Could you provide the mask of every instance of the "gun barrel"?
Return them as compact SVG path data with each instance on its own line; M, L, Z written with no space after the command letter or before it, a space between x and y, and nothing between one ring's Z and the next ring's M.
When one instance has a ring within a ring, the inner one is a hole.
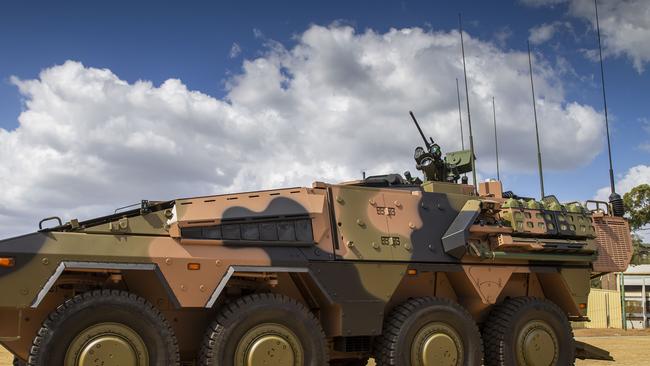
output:
M417 128L428 150L431 145L427 140L417 120L412 111L409 111L409 113Z

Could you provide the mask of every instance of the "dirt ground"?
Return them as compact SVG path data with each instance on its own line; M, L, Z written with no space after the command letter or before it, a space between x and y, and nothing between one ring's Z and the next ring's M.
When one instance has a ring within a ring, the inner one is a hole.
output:
M0 346L0 366L11 366L13 358L11 356L5 349Z
M650 358L647 351L650 347L650 330L633 330L627 331L612 329L581 329L575 331L576 339L608 350L613 356L616 362L598 361L588 361L576 360L576 366L604 366L608 365L625 366L629 366L650 365ZM0 366L12 366L12 356L0 346ZM370 361L369 366L374 366L374 362Z
M650 349L650 330L630 330L626 331L615 329L581 329L574 332L577 339L586 343L608 350L615 360L615 362L586 360L576 360L576 366L598 366L603 365L631 366L650 365L650 359L647 350Z
M12 360L11 356L4 348L0 347L0 365L5 366L11 366L11 360Z

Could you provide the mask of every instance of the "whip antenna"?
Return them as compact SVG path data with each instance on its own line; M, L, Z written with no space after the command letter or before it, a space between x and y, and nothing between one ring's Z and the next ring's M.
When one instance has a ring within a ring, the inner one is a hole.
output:
M461 150L465 149L464 145L464 141L463 126L462 121L461 104L459 87L458 78L456 78L457 95L458 101L459 124L460 126L461 146Z
M498 140L497 131L496 119L495 104L494 97L492 97L493 116L494 126L495 151L496 155L496 164L497 180L501 181L500 180L499 158Z
M471 119L470 108L467 77L463 35L461 14L459 12L459 24L461 43L461 48L463 64L464 78L466 97L469 131L470 147L471 157L472 173L474 189L476 192L477 188L476 165L475 162L476 158L475 153L473 137Z
M610 187L611 193L609 197L610 204L612 205L614 216L623 216L625 212L623 202L620 195L616 194L615 187L611 147L608 119L608 113L606 97L604 71L601 41L599 22L597 0L594 0L596 20L599 52L601 76L602 92L603 96L607 141L609 165L609 169Z
M460 128L461 146L461 150L465 150L464 140L463 127L462 119L461 106L460 94L459 87L458 78L456 78L457 96L458 104L459 122ZM468 174L464 173L462 178L462 182L463 184L467 184L467 175Z
M534 113L535 129L536 134L538 166L540 182L541 196L542 200L545 197L544 188L542 161L540 145L538 125L535 96L533 78L532 60L531 59L530 43L528 41L528 51L529 67L531 86L533 106Z

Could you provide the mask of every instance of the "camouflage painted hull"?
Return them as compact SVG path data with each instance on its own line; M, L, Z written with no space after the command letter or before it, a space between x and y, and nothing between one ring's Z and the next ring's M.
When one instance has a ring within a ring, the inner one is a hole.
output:
M32 341L46 316L67 298L92 289L115 288L135 293L156 306L170 322L178 338L182 360L195 359L206 325L223 304L245 293L272 292L294 298L316 313L327 338L331 340L331 358L370 355L372 338L382 334L386 316L394 308L411 298L430 297L448 299L468 310L476 323L484 323L493 307L511 297L545 298L553 302L572 320L584 320L591 272L609 272L625 264L625 258L612 261L611 242L626 250L629 231L624 220L598 213L579 212L572 217L592 229L588 233L552 231L542 215L545 209L514 207L498 195L474 196L472 186L433 182L421 185L369 186L361 182L333 185L316 182L312 188L295 188L183 199L144 206L140 209L83 222L73 221L54 228L0 242L0 257L12 258L14 265L0 268L0 336L3 344L22 359L27 359ZM521 228L514 222L521 212Z

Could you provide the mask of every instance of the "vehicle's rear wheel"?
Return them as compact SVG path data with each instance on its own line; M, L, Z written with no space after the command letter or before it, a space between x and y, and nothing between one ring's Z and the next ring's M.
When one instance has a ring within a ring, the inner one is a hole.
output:
M318 320L304 305L288 297L281 295L264 293L245 296L225 305L207 331L200 354L200 365L241 366L267 365L272 366L322 366L328 363L328 355L324 333Z
M527 297L511 298L498 305L492 311L483 329L483 338L485 342L485 366L557 366L573 365L575 361L575 346L572 330L566 316L558 306L547 300Z
M159 311L144 299L128 292L113 290L97 290L75 296L58 307L43 323L31 347L28 365L33 366L58 365L73 366L105 365L162 366L179 364L178 344L172 329Z
M26 366L26 363L18 358L16 357L14 357L13 362L13 366Z
M460 305L445 299L427 297L411 299L395 308L387 318L384 325L382 336L378 338L375 347L375 359L378 366L390 365L407 366L443 366L480 365L482 361L482 344L479 330L475 322L466 310Z

